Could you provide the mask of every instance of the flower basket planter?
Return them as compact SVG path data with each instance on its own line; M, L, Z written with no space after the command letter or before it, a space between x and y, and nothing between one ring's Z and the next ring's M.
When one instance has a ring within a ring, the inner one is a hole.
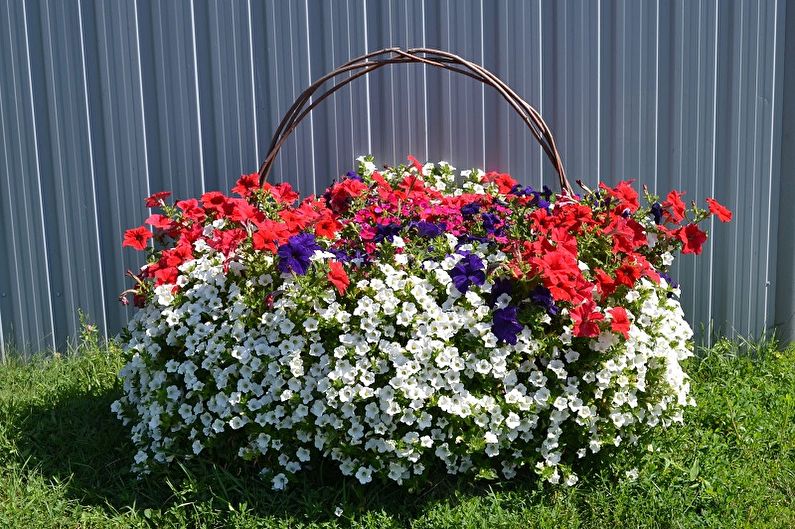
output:
M691 355L691 332L677 300L678 288L666 273L676 252L699 253L706 236L695 224L713 214L728 221L730 212L709 198L709 210L686 207L675 190L662 201L646 192L646 207L629 183L574 194L551 133L537 112L491 72L450 53L426 49L386 49L355 59L313 83L294 103L277 129L268 154L258 173L242 176L229 197L217 191L171 204L165 192L148 197L146 205L163 209L143 226L126 232L124 244L150 253L129 293L140 308L122 336L130 360L120 373L125 395L112 408L131 429L137 471L211 452L217 459L241 459L257 467L276 489L284 488L292 476L326 458L363 484L377 478L405 484L421 481L436 467L450 473L510 478L529 469L551 483L575 484L579 462L603 448L635 443L648 429L681 421L684 408L693 403L681 361ZM378 171L372 157L359 158L357 168L331 186L323 196L300 199L288 184L271 185L265 181L280 147L310 111L345 84L376 69L398 63L420 63L461 73L494 87L524 121L557 170L560 193L522 186L509 175L472 170L457 174L451 165L411 163Z

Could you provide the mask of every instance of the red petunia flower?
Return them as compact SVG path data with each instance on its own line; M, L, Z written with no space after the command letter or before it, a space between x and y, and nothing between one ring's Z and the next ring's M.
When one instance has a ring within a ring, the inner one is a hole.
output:
M257 229L252 238L252 243L255 250L264 251L268 251L275 254L279 245L286 243L293 234L288 228L286 224L267 219L265 221L256 223Z
M635 233L628 223L626 219L620 215L614 215L608 228L607 232L612 235L614 253L622 253L629 254L633 252L636 247L635 242Z
M151 195L145 199L145 204L147 208L152 208L160 206L162 201L169 197L172 193L168 191L161 191Z
M673 189L667 196L662 205L665 209L666 207L665 214L666 220L675 223L681 222L685 216L685 203L681 200L685 193Z
M197 222L202 222L206 216L204 209L199 206L198 200L194 199L180 200L176 203L176 207L182 210L186 217Z
M242 175L238 180L236 184L232 189L233 192L245 198L252 194L253 191L259 187L259 173L253 173L246 175Z
M223 193L216 191L213 191L202 194L201 200L203 205L206 210L215 212L219 218L225 216L229 207L229 200Z
M731 211L727 208L712 198L707 198L706 201L708 205L710 212L717 216L721 222L727 222L731 221L733 216Z
M176 283L179 273L178 269L175 267L164 267L156 270L153 274L156 281L156 285L168 284L172 284Z
M151 214L145 221L145 223L162 230L167 230L173 227L173 221L169 218L163 215L159 214Z
M285 182L275 185L270 184L266 182L263 187L275 199L277 203L284 205L292 205L299 197L298 193L295 192L290 184Z
M329 215L324 215L315 225L315 234L318 236L333 239L342 226L336 219Z
M335 261L329 261L329 272L327 276L330 283L336 288L340 295L344 295L350 283L349 278L341 262Z
M232 206L232 212L230 216L231 220L242 223L247 222L258 222L265 219L265 214L255 206L244 199L240 198L241 199L229 199Z
M130 246L136 250L141 251L145 249L147 245L147 241L153 237L152 233L144 226L141 226L137 228L127 230L125 233L122 247Z
M570 311L570 315L574 323L573 332L576 337L595 337L599 335L600 330L597 322L604 320L604 314L596 311L597 306L592 300L588 300Z
M615 292L617 285L613 278L600 268L596 268L595 271L597 283L597 287L604 297L612 295Z
M631 185L631 181L621 181L615 188L611 188L603 183L600 183L600 187L609 193L614 198L618 199L620 209L629 209L632 214L639 208L638 194Z
M355 179L348 179L331 187L329 191L330 199L330 206L333 211L338 214L346 211L349 203L354 197L358 197L368 189L367 185L360 181Z
M423 173L423 166L414 156L410 155L407 158L408 160L418 172L421 176Z
M626 260L615 271L615 283L632 288L636 282L642 275L643 270L638 266Z
M485 175L484 180L486 182L494 182L498 187L498 189L501 194L507 194L511 192L518 182L509 175L510 174L504 173L490 172Z
M625 339L629 339L630 322L628 318L626 310L622 307L614 307L610 309L611 323L611 329L615 332L623 335Z
M704 231L700 230L696 224L691 223L684 227L677 230L677 236L683 243L682 254L693 254L700 255L702 251L702 247L707 238L707 235Z

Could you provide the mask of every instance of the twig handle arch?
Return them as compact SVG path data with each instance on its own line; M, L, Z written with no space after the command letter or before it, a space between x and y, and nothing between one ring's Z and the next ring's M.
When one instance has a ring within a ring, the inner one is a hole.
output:
M417 63L441 68L468 76L494 88L509 104L525 123L548 157L557 173L561 192L572 194L572 188L566 177L562 160L551 131L538 112L498 77L481 66L446 51L428 48L413 48L406 50L398 48L387 48L363 55L344 64L313 82L296 100L287 112L274 133L268 152L258 171L260 184L265 182L272 168L279 150L305 117L323 101L334 93L354 80L382 67L392 64ZM334 80L334 84L312 99L325 83L345 74L349 76Z

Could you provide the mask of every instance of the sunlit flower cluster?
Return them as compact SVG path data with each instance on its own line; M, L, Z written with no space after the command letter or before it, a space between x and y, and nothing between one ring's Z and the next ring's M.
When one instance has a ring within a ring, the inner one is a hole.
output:
M120 373L125 395L112 408L131 430L136 471L190 457L239 458L257 467L276 489L283 489L298 471L316 469L324 458L363 484L381 478L408 485L441 468L448 473L510 478L529 468L551 483L575 484L578 461L605 448L634 443L650 428L681 421L684 408L693 403L681 361L691 356L691 330L678 303L679 288L665 273L677 250L700 252L698 222L710 214L693 206L693 221L682 226L681 194L670 194L662 204L650 195L644 209L628 183L575 197L523 187L506 174L464 171L457 177L450 164L413 164L377 171L372 158L360 158L358 169L330 187L323 197L299 200L288 184L260 186L256 175L244 175L233 190L238 199L216 193L170 205L164 192L148 198L148 205L164 209L148 219L156 235L144 227L128 231L127 245L144 250L152 236L156 242L130 293L139 308L122 337L129 361Z

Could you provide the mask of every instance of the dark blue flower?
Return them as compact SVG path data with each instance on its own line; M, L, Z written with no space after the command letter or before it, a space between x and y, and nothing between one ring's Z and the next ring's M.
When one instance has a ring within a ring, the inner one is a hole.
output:
M463 216L468 217L473 216L479 212L481 205L477 202L472 202L461 207L461 212Z
M513 291L514 282L507 278L498 278L494 283L491 290L491 304L493 305L502 294L507 294L512 297Z
M320 246L316 242L316 240L313 234L302 233L289 238L287 243L278 247L279 262L278 266L281 272L293 272L299 275L305 275L311 263L310 259L316 250L321 250Z
M414 225L417 229L420 236L430 238L436 237L445 232L446 226L444 223L435 223L424 221L417 221Z
M517 183L513 187L509 193L512 194L519 196L523 196L527 194L526 193L525 189L522 185Z
M327 251L334 254L336 259L341 262L348 262L352 259L348 253L341 249L331 248Z
M493 320L492 331L497 338L502 341L514 345L517 343L517 336L523 329L523 325L517 321L517 307L513 306L508 306L504 308L495 310L493 314Z
M462 234L458 236L458 245L459 247L465 244L472 243L472 242L485 243L489 242L490 240L489 238L481 236L476 236L468 234Z
M485 267L483 261L476 255L468 252L456 265L453 269L448 272L455 286L462 294L467 292L469 287L473 284L480 286L484 284L485 280Z
M350 179L361 181L363 181L361 177L354 171L348 171L346 174L347 178Z
M492 213L483 213L482 216L483 226L487 233L494 233L496 229L499 222L499 218L496 214Z
M663 208L659 202L655 202L651 207L651 212L654 218L655 224L659 225L662 221L663 212Z
M373 241L380 242L386 239L387 240L391 241L394 236L398 234L401 228L400 224L396 223L390 223L386 224L379 224L377 227L377 231Z
M544 308L548 314L553 315L558 314L558 308L555 304L550 291L545 287L541 285L537 285L530 293L530 300Z
M543 184L543 192L539 194L544 197L543 198L543 199L548 202L550 201L551 197L553 194L552 190L547 186Z
M659 272L659 276L667 282L672 288L676 288L679 286L677 282L668 274L664 272Z

